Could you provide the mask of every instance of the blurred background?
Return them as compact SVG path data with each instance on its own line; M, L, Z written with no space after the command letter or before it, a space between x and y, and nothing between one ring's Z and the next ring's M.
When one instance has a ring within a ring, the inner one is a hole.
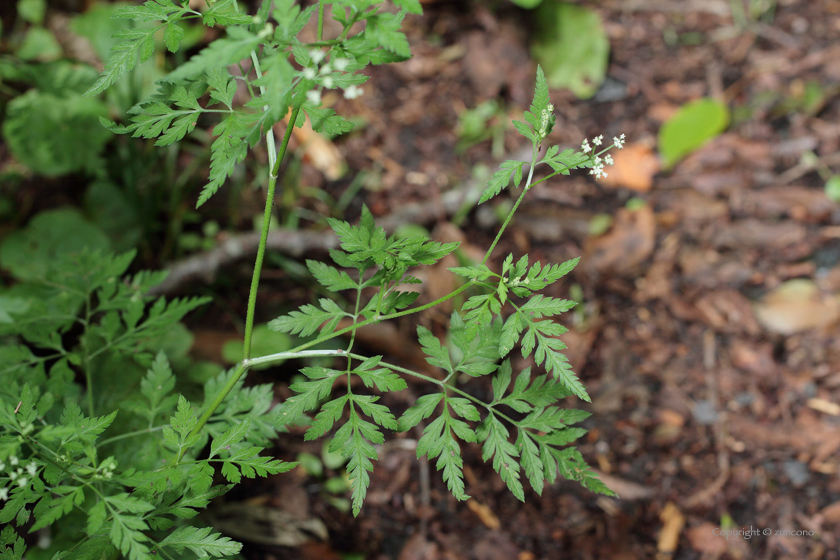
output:
M613 0L566 2L550 0L426 1L423 16L408 16L404 23L414 57L406 62L366 69L371 77L357 100L326 93L323 101L357 125L351 133L333 139L297 129L283 170L257 316L259 324L310 300L310 281L303 258L323 258L335 242L324 218L357 219L364 202L388 230L402 235L426 229L439 241L461 241L464 254L483 253L512 202L503 195L476 209L471 206L496 166L530 148L510 125L530 104L537 62L546 71L558 116L551 143L576 148L586 138L626 135L627 143L601 182L583 173L542 182L527 199L499 249L554 263L582 255L581 265L554 294L581 302L567 317L567 354L593 398L568 404L591 412L579 449L620 498L590 494L573 483L558 483L517 502L472 444L464 444L468 503L456 503L433 467L414 456L415 432L384 444L361 516L351 517L343 462L295 429L277 442L276 455L303 462L293 473L244 484L207 513L209 523L245 542L248 559L548 560L561 559L839 559L840 509L840 298L840 0ZM212 201L197 211L194 202L207 177L212 122L202 123L182 141L159 150L148 140L113 135L99 124L99 116L125 123L127 110L154 91L154 82L221 32L186 26L181 50L172 56L162 49L100 97L80 97L96 79L125 20L109 18L119 4L98 0L5 0L0 6L0 120L0 295L36 264L70 245L139 253L132 269L172 269L157 293L169 296L211 295L214 303L188 317L167 348L176 370L200 382L239 360L242 324L267 171L266 149L258 147ZM393 361L428 370L408 323L359 331L358 342ZM423 272L422 301L432 301L455 286L445 264ZM299 363L252 373L251 380L275 382L277 400L285 399ZM280 351L294 345L290 337L258 327L254 355ZM427 389L411 383L406 397L390 396L389 406L404 408ZM443 336L448 309L423 321ZM751 528L762 534L723 537L720 533ZM39 250L22 252L20 239L36 239ZM489 380L469 385L477 393L489 391Z

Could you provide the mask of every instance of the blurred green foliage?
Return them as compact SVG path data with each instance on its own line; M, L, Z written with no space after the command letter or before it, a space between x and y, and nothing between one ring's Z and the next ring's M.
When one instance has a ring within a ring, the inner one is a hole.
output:
M708 98L704 98L689 103L683 106L667 121L661 126L658 139L660 152L666 168L672 167L681 159L724 131L728 125L730 119L728 107L721 102Z
M602 84L606 74L610 47L599 14L585 7L568 2L552 2L542 2L534 14L534 22L536 29L531 45L532 55L544 70L550 87L559 89L564 88L571 90L577 97L586 98L593 96Z

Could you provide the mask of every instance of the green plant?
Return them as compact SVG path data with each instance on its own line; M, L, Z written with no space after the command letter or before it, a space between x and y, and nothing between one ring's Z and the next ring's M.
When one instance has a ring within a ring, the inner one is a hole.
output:
M726 129L730 119L729 110L726 104L710 98L701 98L682 106L660 129L658 137L659 150L666 168L671 168L680 160L716 137Z
M545 70L549 85L553 88L567 88L580 98L589 98L595 94L605 79L608 63L610 45L599 14L591 9L569 2L542 2L534 12L535 31L531 44L531 51L534 58Z
M212 377L203 384L203 405L194 409L195 387L174 375L165 354L159 351L182 316L202 303L199 299L147 302L145 295L164 273L141 273L121 281L134 254L109 255L75 246L64 235L44 251L43 268L30 271L20 259L29 238L8 243L20 282L0 295L0 333L8 338L1 350L5 371L0 393L0 497L7 502L0 511L0 522L22 525L33 519L30 531L53 527L53 540L46 550L30 549L30 558L180 558L185 549L198 556L231 556L241 546L188 519L243 478L284 472L296 465L260 455L269 438L310 411L317 411L305 437L313 440L335 430L328 450L346 458L354 513L360 512L384 429L405 431L432 417L418 443L418 454L434 458L453 496L466 500L460 442L481 442L484 461L489 460L516 497L525 500L522 472L538 494L560 474L596 492L611 494L569 444L586 432L575 425L589 414L555 406L568 395L590 400L562 352L564 327L550 320L576 304L538 293L570 272L579 259L549 265L507 255L497 273L488 264L501 236L531 186L581 167L600 178L611 159L584 142L580 151L551 146L541 159L537 155L555 120L544 73L538 68L533 104L515 128L533 144L531 161L504 161L479 199L481 204L510 186L525 184L481 262L449 269L465 281L458 289L435 301L411 308L418 293L398 291L400 285L420 282L410 274L412 267L433 264L454 250L458 244L434 242L424 236L388 237L365 207L359 225L331 218L329 224L341 240L341 250L330 251L338 268L316 261L306 261L311 274L328 292L350 291L353 303L348 311L327 296L268 323L275 332L318 337L287 351L254 357L256 297L278 175L293 127L309 118L315 129L337 134L351 128L343 118L320 106L320 90L340 87L348 98L358 95L366 77L357 72L367 65L404 59L411 53L399 25L407 12L420 13L418 0L398 0L399 14L384 12L375 0L333 1L333 17L344 29L335 39L322 39L326 0L302 11L292 0L264 0L255 18L239 12L233 0L213 2L203 14L169 0L150 0L141 6L121 8L115 15L156 24L120 32L114 55L87 95L100 93L153 53L155 33L163 31L166 48L175 51L183 33L181 20L200 18L205 25L228 24L228 32L165 77L153 98L134 107L128 126L102 121L112 131L157 139L158 146L180 141L201 119L222 116L215 129L209 180L198 199L199 206L215 194L250 148L266 138L270 170L261 237L249 296L241 361L231 370ZM355 351L354 334L361 326L425 311L462 294L470 296L449 323L454 354L423 326L416 328L428 361L447 373L442 381ZM253 367L316 356L346 359L342 369L309 365L291 388L297 395L272 409L270 385L244 388L244 375ZM397 392L407 386L400 373L425 379L435 391L422 397L398 418L373 395L347 386L342 396L333 396L334 383L357 376L368 389ZM492 376L493 400L487 404L456 384L460 378ZM0 537L1 556L21 560L25 543L8 524ZM516 346L549 372L532 378L529 368L515 374L508 356ZM306 46L296 37L317 9L318 39ZM273 145L272 126L292 112L279 150ZM242 108L232 105L238 79L252 97ZM311 349L346 334L350 341L340 349ZM545 163L553 171L535 181L534 168ZM229 484L212 485L216 465ZM243 57L252 61L251 72L240 65ZM612 146L622 148L623 134ZM241 76L228 72L236 64ZM351 325L337 329L345 317Z
M743 0L729 0L729 5L734 24L742 29L747 29L754 26L757 22L766 23L771 23L775 15L777 5L776 0Z
M459 114L457 132L459 139L456 149L460 151L464 151L476 144L492 138L492 153L494 157L501 158L504 152L504 137L505 127L504 122L501 118L506 115L504 111L495 100L490 100L481 103L472 109L466 109Z

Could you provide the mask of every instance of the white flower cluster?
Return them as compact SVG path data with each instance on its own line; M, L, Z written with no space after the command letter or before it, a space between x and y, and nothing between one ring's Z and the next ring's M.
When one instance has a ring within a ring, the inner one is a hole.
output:
M319 68L319 66L326 56L325 52L319 49L314 49L309 51L310 59L314 66L306 67L302 70L302 75L304 79L317 82L320 87L316 91L315 89L308 91L306 95L308 101L315 105L321 104L321 93L322 89L331 89L335 87L335 81L334 72L345 72L350 65L352 61L346 58L336 57ZM344 97L347 99L355 99L363 94L363 89L353 84L344 88Z
M590 175L595 175L596 179L601 178L606 178L608 175L604 170L605 165L613 166L614 162L612 156L608 154L603 159L597 154L593 153L592 157L593 165L590 171ZM608 147L600 152L599 154L608 150L612 147L619 149L623 148L625 141L625 134L622 134L618 137L613 137L613 146ZM594 151L588 139L584 139L580 149L587 155ZM592 144L597 147L603 145L603 134L592 139Z
M546 108L541 112L540 122L540 126L539 135L543 138L547 135L550 118L554 110L554 104L548 104Z
M613 138L614 144L617 149L622 149L624 145L625 141L625 134L622 133L619 137L615 137Z
M96 471L95 478L104 479L111 479L116 468L116 464L112 461L106 463L108 464L100 464Z
M37 473L37 465L34 461L29 463L25 468L19 467L19 460L15 455L8 458L10 468L8 474L9 482L17 484L20 488L26 486L31 478L35 477ZM0 488L0 501L6 501L9 496L9 488L4 486L3 488ZM7 465L0 460L0 472L5 471ZM23 475L28 474L30 478Z

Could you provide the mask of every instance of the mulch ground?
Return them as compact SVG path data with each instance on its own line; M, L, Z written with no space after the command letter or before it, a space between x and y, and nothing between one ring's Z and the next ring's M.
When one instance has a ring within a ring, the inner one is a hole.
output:
M840 208L823 193L824 177L800 156L812 150L830 170L840 166L840 1L777 1L773 19L752 21L748 29L734 29L728 3L638 0L590 3L601 15L612 46L605 93L585 101L553 90L559 120L551 141L574 147L586 137L626 134L629 140L611 180L596 182L584 175L549 181L522 209L498 254L512 251L555 263L582 254L581 265L555 295L566 296L572 283L582 287L584 305L569 323L569 356L594 400L568 404L593 412L579 449L621 497L608 498L587 493L570 482L555 485L521 503L509 494L473 444L464 446L469 503L454 502L433 467L415 459L409 433L401 445L387 446L373 476L368 502L357 520L339 512L319 495L317 481L287 479L276 484L309 488L309 510L328 524L330 541L292 549L258 547L252 558L337 558L352 551L365 558L411 560L464 559L478 560L696 558L837 559L838 553L840 413L840 339L837 334L840 275ZM404 64L372 69L364 97L337 109L366 119L365 131L338 145L351 170L374 169L375 179L363 198L377 215L388 215L408 202L427 200L468 181L478 164L496 166L489 139L461 153L456 152L458 113L493 98L514 118L530 103L535 66L528 53L529 16L503 4L494 12L476 3L431 2L423 16L405 20L415 57ZM679 106L704 95L727 102L734 116L728 131L669 170L662 170L656 152L657 131ZM443 221L423 224L443 240L460 239L468 249L481 249L495 232L491 213L474 212L456 227ZM504 135L505 155L519 151L525 143L509 126ZM609 229L597 236L589 234L596 214L610 215ZM317 450L292 437L281 440L286 451ZM722 538L720 531L751 529L759 533ZM313 173L307 178L328 189L332 185ZM812 104L806 100L806 91L823 92ZM444 324L443 313L425 324ZM412 347L409 337L395 346Z

